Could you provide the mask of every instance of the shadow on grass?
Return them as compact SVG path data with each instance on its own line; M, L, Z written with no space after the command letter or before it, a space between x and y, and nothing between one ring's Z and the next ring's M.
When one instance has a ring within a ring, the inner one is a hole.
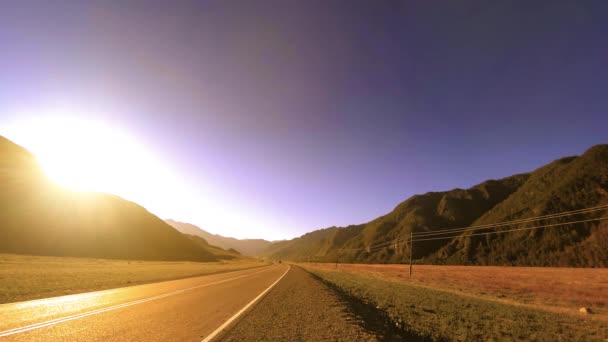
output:
M355 322L363 328L377 336L380 341L410 341L419 342L434 341L430 337L418 335L408 330L406 326L401 326L392 320L386 312L369 303L366 303L360 299L345 292L333 284L311 272L307 272L317 280L323 283L335 293L339 299L349 310L349 314L353 317Z

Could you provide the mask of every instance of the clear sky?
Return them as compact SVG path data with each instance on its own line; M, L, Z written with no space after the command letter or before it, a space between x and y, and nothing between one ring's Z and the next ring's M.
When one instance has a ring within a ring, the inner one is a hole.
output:
M35 151L42 145L31 136L44 137L45 147L80 145L68 132L83 127L67 122L61 125L31 124L56 117L85 118L91 125L107 127L83 138L100 140L98 154L103 160L104 146L115 148L107 154L123 153L120 164L103 170L123 177L124 188L103 188L140 203L159 216L194 223L211 232L237 237L290 238L321 227L362 223L386 213L413 194L470 186L485 180L531 170L557 158L580 153L595 144L608 142L608 1L425 1L270 1L48 1L0 1L0 133ZM115 147L128 140L155 161L130 168L129 153ZM64 137L62 144L51 142Z

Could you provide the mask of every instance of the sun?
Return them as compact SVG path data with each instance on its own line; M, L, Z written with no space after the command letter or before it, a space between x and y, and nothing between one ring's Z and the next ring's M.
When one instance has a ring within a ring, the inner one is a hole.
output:
M71 190L107 192L130 198L146 197L153 185L166 183L169 176L160 163L135 139L120 128L100 121L72 115L48 115L18 121L8 127L6 131L1 133L32 152L45 172L52 181Z
M47 123L46 128L47 134L35 134L44 140L37 144L34 152L43 168L50 178L60 184L75 190L88 191L111 191L117 189L124 189L128 181L132 179L141 167L143 154L132 141L123 136L120 132L101 123L82 119L73 118L69 119L56 119Z
M147 135L141 121L129 121L128 109L117 108L100 110L91 104L78 106L50 101L50 104L35 104L25 107L7 110L6 116L0 109L0 135L27 149L35 155L38 163L49 179L61 187L78 192L99 192L113 194L140 205L158 217L174 218L238 233L242 227L251 226L251 222L261 221L257 213L240 212L236 216L230 198L223 190L221 185L208 176L206 165L178 164L173 154L161 154L161 151L169 151L166 140L160 141L163 137ZM181 148L195 149L194 145ZM103 114L110 111L111 116Z

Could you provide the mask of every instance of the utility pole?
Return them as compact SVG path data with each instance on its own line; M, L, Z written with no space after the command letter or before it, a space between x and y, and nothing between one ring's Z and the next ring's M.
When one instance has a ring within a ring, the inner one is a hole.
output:
M410 252L409 259L410 257L409 264L409 279L411 282L412 276L412 260L413 242L413 228L412 231L410 233Z

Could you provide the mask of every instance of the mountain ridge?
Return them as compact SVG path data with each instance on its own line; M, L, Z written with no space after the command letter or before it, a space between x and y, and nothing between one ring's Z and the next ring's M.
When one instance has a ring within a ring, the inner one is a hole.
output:
M271 246L262 254L275 259L381 263L403 263L409 260L409 247L403 243L393 245L391 241L407 240L410 233L434 232L440 230L507 221L584 208L608 203L608 145L597 145L590 148L582 155L560 158L531 172L483 182L468 189L459 189L415 195L400 203L390 212L366 223L339 228L332 227L310 232L294 239ZM413 257L416 262L442 264L548 266L568 266L591 267L608 266L608 253L602 251L601 244L608 243L608 226L605 221L555 229L535 230L533 240L525 233L494 234L483 237L462 234L452 239L415 242ZM370 247L384 244L388 246L371 252Z
M200 243L179 232L139 205L112 194L70 191L52 183L43 172L34 155L22 147L5 138L0 136L0 253L103 258L112 259L214 261L239 257Z
M193 224L182 222L170 219L166 219L165 222L181 232L187 234L198 236L204 239L213 245L226 249L233 249L246 256L257 256L259 252L273 244L274 242L262 239L238 239L230 237L225 237L218 234L212 234Z

